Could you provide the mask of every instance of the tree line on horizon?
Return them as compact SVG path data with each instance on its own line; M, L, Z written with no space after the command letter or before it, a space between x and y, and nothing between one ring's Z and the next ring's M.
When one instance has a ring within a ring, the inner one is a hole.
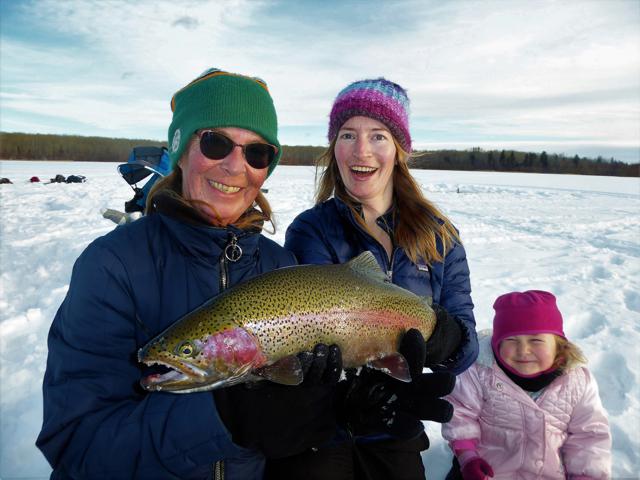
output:
M640 163L630 164L613 159L591 158L543 152L525 152L510 150L485 150L477 147L469 150L452 150L414 151L409 165L416 169L553 173L636 177L640 176ZM139 146L166 146L165 142L151 140L63 135L0 132L0 159L10 160L79 161L114 162L122 163L126 162L133 148ZM315 165L316 159L325 151L326 147L314 146L283 146L281 165Z

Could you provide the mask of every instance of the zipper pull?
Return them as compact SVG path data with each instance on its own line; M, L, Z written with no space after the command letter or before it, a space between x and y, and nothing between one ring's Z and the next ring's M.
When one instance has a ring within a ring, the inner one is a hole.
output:
M393 247L392 250L388 265L387 276L390 283L394 282L393 281L393 272L394 266L395 256L397 249L396 247Z
M234 263L238 261L241 257L243 253L241 247L237 243L237 238L232 232L230 235L230 239L225 248L224 251L225 258L229 261Z

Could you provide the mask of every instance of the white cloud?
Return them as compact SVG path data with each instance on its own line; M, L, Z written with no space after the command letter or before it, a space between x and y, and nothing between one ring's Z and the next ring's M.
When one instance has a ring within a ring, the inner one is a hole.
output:
M283 126L325 125L333 98L348 82L381 74L407 87L412 101L412 117L416 131L455 128L444 135L494 135L579 136L617 142L640 142L640 4L632 1L575 1L389 2L262 2L246 0L158 2L92 1L61 4L53 0L42 0L33 7L30 28L45 28L78 41L77 47L2 38L2 92L30 94L49 104L53 95L59 95L58 114L86 125L111 125L120 129L137 129L132 117L158 126L158 138L163 138L170 115L168 104L171 94L210 66L261 76L268 82ZM22 102L2 96L3 106L37 112L38 102ZM314 142L324 144L323 136Z

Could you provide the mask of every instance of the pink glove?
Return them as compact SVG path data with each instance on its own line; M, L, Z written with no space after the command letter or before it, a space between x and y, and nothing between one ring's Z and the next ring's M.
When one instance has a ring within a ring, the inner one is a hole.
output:
M492 467L483 459L479 457L475 457L464 464L461 470L461 473L464 480L486 480L487 477L493 477L494 473Z

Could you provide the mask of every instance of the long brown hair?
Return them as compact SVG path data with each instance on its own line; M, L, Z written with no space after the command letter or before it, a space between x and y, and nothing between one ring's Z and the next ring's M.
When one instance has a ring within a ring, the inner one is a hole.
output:
M461 243L459 235L452 223L433 203L426 199L416 181L409 171L409 162L412 156L403 150L395 138L392 138L396 147L396 156L393 174L393 198L395 209L395 227L392 240L394 244L404 249L408 257L416 264L420 258L430 264L443 261L444 254L451 248L454 242ZM356 210L357 202L348 194L340 175L335 154L336 137L325 152L316 160L316 191L315 202L319 204L329 199L332 195L341 200L350 208L356 221L367 231L369 231L363 218ZM438 252L436 240L439 236L442 242L443 253Z
M182 183L183 173L178 163L169 175L157 181L153 186L149 193L146 203L145 213L149 214L156 211L156 206L154 200L156 196L160 194L167 195L183 205L192 208L199 204L208 206L214 212L216 212L215 206L207 202L200 200L190 200L184 198L182 190ZM269 203L263 193L259 189L253 207L248 209L236 222L232 223L233 226L242 229L249 229L253 228L264 229L264 223L270 223L272 227L269 232L273 234L276 230L275 222L273 218L273 213ZM201 217L215 226L223 226L223 225L209 218ZM184 152L189 152L187 148Z

